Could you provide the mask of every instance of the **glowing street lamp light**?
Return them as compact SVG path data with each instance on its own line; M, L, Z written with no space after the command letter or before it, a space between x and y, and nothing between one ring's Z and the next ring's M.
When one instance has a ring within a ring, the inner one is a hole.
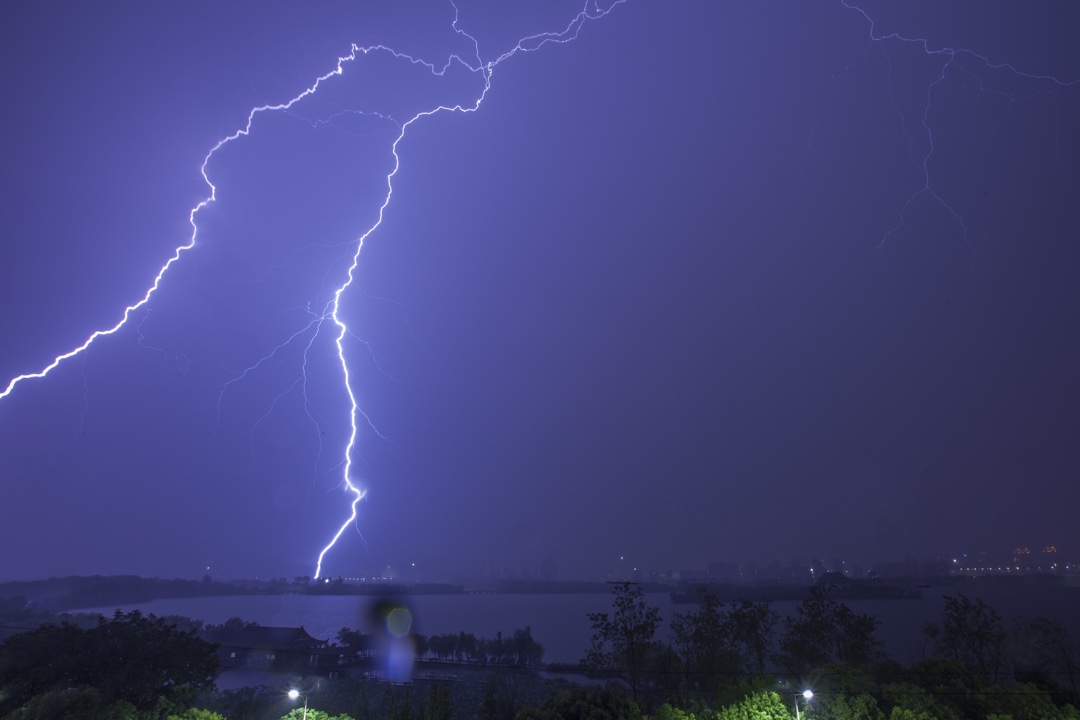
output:
M301 693L298 689L293 688L288 691L287 695L291 700L295 700L302 695L304 699L303 719L306 720L306 716L308 704L308 693Z
M807 689L800 694L805 700L807 705L812 698L814 694L811 690ZM794 694L794 702L796 713L796 720L801 720L798 704L798 700L799 694Z

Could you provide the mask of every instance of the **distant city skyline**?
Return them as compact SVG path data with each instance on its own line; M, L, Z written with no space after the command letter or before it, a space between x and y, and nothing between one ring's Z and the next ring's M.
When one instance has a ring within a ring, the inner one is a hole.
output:
M611 570L590 575L571 576L561 572L554 558L546 557L535 563L508 563L494 564L474 573L447 573L434 569L419 568L414 564L398 567L388 566L379 573L362 576L340 576L348 582L444 582L458 583L487 579L569 582L617 582L623 580L642 582L729 582L740 583L775 582L811 583L830 573L840 573L852 578L881 578L1024 573L1079 574L1080 568L1076 556L1049 546L1027 555L1016 553L1026 548L997 549L974 552L933 553L855 562L836 557L822 558L809 555L781 560L715 560L701 566L638 567L625 558L618 559Z

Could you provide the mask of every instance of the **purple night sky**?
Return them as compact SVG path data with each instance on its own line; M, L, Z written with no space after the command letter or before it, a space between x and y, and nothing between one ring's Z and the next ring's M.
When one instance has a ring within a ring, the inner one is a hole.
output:
M649 569L701 567L712 560L893 559L908 555L1054 544L1075 557L1080 548L1080 280L1080 62L1075 4L855 0L684 2L587 0L591 15L574 41L511 56L493 68L490 89L477 113L440 113L407 126L383 222L364 242L355 279L339 301L350 384L361 408L351 478L368 492L357 521L326 556L324 575L353 577L412 566L431 579L553 562L561 578L609 572L620 558ZM188 213L210 194L199 167L215 144L243 128L253 107L289 102L357 46L385 45L446 73L379 51L363 55L286 111L256 113L249 133L216 150L205 167L217 199L196 214L197 238L126 325L42 378L20 381L0 402L0 579L102 573L231 578L305 575L350 511L342 480L350 412L332 321L316 322L345 279L358 239L377 222L403 121L442 104L473 106L484 84L476 65L495 62L525 36L565 30L585 0L458 0L459 35L451 1L320 3L317 9L195 3L24 3L1 11L3 161L0 260L0 390L119 321L191 232Z

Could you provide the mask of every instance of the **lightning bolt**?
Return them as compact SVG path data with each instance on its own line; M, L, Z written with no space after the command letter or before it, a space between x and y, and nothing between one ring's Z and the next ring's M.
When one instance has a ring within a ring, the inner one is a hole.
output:
M973 260L979 253L975 240L986 236L974 231L963 214L954 207L934 181L931 165L936 146L933 125L930 118L934 95L952 76L963 75L973 79L979 91L1002 95L1012 104L1023 99L1005 90L993 88L991 75L1001 73L1034 84L1036 93L1080 86L1080 80L1064 81L1052 75L1026 72L1013 63L995 62L988 56L966 48L934 47L927 38L906 36L896 32L882 33L877 30L878 23L869 12L849 0L839 0L842 6L862 16L867 25L868 47L863 59L871 46L879 49L889 69L891 79L892 65L888 53L889 44L913 47L940 62L935 75L925 86L925 99L918 122L923 140L923 150L916 150L917 142L909 130L908 124L893 94L891 86L886 87L890 101L899 118L901 130L907 141L909 161L915 169L921 183L902 204L897 222L880 238L879 246L883 246L904 227L908 213L920 198L927 198L947 213L959 227L962 240L971 251ZM844 72L848 72L855 63L849 63Z
M118 321L112 326L92 332L81 344L57 356L42 369L13 377L0 393L0 400L7 397L24 381L44 378L66 361L82 354L98 340L115 334L149 309L148 305L163 283L170 269L195 247L199 237L198 215L216 201L218 188L211 179L208 166L222 149L249 136L257 116L273 113L290 113L297 104L317 94L322 86L345 72L346 68L368 56L381 55L425 68L440 79L452 68L462 68L480 80L479 91L469 103L439 104L416 113L401 123L378 113L372 114L397 126L397 133L391 145L394 166L385 178L385 192L374 223L355 239L344 281L333 290L330 300L307 324L223 386L219 395L219 415L221 398L231 385L241 381L284 348L305 338L305 371L307 353L323 326L328 324L334 336L337 364L341 370L342 388L347 399L350 428L341 463L341 488L350 496L348 517L341 523L317 556L314 577L320 578L326 556L349 527L358 523L358 505L366 494L353 477L353 456L357 446L358 424L361 419L375 430L373 422L360 407L344 343L347 336L354 336L341 314L344 294L354 285L365 242L380 227L393 194L393 181L401 165L398 147L415 123L442 113L472 113L478 111L491 89L496 68L518 54L534 52L549 44L564 44L576 40L587 24L601 19L629 0L614 0L602 7L599 0L588 0L561 30L547 31L520 38L512 48L492 58L484 59L476 39L460 27L460 10L452 0L453 18L450 26L456 35L466 40L474 53L468 57L453 53L440 65L381 44L367 46L351 45L349 53L338 58L333 69L319 77L301 92L285 102L257 106L250 110L242 127L218 141L202 159L200 173L210 193L188 212L188 221L192 231L185 242L178 246L157 273L143 295L124 309ZM281 398L303 382L303 378L273 400L268 415Z
M224 394L286 348L297 344L303 347L306 368L299 381L270 400L270 414L285 394L305 387L307 354L323 329L333 336L336 366L340 369L343 394L348 406L349 431L340 462L333 467L341 473L340 487L348 499L347 517L337 525L315 560L314 578L322 576L325 558L345 532L357 524L359 503L367 495L354 476L353 466L360 427L365 424L382 437L360 404L346 346L346 337L357 337L342 315L346 294L353 288L366 241L379 229L394 192L394 180L402 163L398 148L414 124L439 114L478 112L491 89L496 69L516 55L538 51L546 45L574 42L587 24L601 19L629 0L612 0L602 7L599 0L588 0L561 29L522 37L510 49L485 59L476 38L461 28L459 8L450 0L453 18L448 27L472 47L472 55L451 54L444 62L435 63L380 44L368 46L351 45L347 54L338 58L334 67L288 101L251 108L241 128L219 140L202 159L200 173L210 193L190 210L187 216L191 232L161 267L141 297L125 308L114 325L92 332L81 344L54 358L42 369L13 377L0 392L1 401L25 381L45 378L62 363L83 353L100 339L115 334L129 324L138 324L173 265L177 264L199 241L199 214L217 200L217 187L211 179L209 165L222 149L249 136L257 117L274 113L291 113L299 103L318 94L323 86L366 58L378 55L420 67L441 78L454 67L479 79L478 89L471 101L454 104L436 104L401 121L375 113L371 114L391 123L395 132L391 146L392 167L385 177L385 189L374 223L349 243L349 262L343 282L334 286L328 302L312 310L306 324L222 386L218 397L219 407ZM888 48L897 45L914 48L940 61L936 75L927 82L918 121L909 123L894 100L902 131L908 142L908 159L917 172L919 184L899 205L899 219L880 237L883 245L902 229L913 205L926 198L940 207L956 222L964 242L976 252L975 238L979 236L937 183L932 170L936 145L930 111L936 94L953 76L975 77L979 91L1000 93L1016 100L1010 93L992 88L994 73L1008 74L1048 90L1077 87L1080 81L1063 81L1053 76L1026 72L1011 63L997 63L985 55L964 48L934 47L927 39L879 31L872 15L850 0L838 0L842 7L861 16L867 24L867 52L876 47L888 61Z

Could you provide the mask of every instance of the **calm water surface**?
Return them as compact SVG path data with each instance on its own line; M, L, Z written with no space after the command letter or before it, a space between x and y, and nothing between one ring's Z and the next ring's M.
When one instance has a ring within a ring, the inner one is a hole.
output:
M547 662L578 662L590 645L591 631L586 613L611 611L611 594L521 594L414 595L407 599L415 619L414 631L427 635L464 631L493 639L498 631L510 636L515 628L530 626L533 637L545 646ZM366 616L372 597L285 595L279 596L234 596L159 600L148 603L85 610L110 615L117 609L134 610L161 615L180 615L218 625L233 616L268 626L303 626L313 637L332 640L342 627L371 631ZM919 600L869 600L845 602L854 612L873 614L882 622L878 634L895 660L906 663L921 658L923 625L939 619L945 595L956 595L954 587L927 588ZM971 597L983 597L1008 622L1021 617L1046 616L1063 622L1074 640L1080 640L1080 588L968 588L963 591ZM665 622L660 637L667 638L667 623L675 612L691 612L695 605L673 605L667 593L651 593L646 595L648 603L659 608ZM796 601L774 602L771 606L783 616L794 613Z

